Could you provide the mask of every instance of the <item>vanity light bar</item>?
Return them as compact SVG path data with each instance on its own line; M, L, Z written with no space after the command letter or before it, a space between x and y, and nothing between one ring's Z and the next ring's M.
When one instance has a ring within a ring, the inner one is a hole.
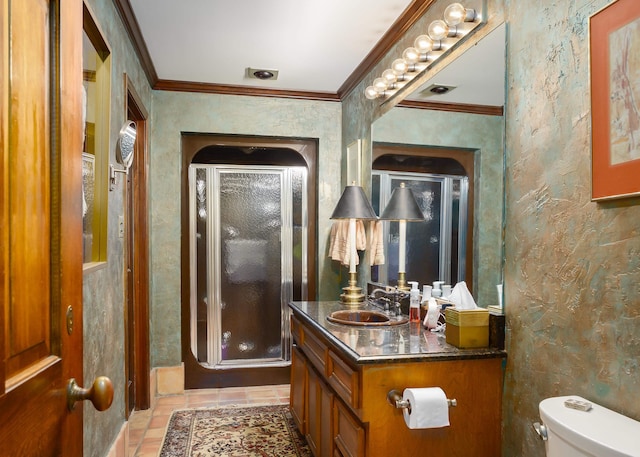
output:
M479 24L481 19L475 10L466 8L461 3L453 3L444 10L444 20L439 19L433 21L429 24L427 34L421 35L416 38L413 46L404 50L402 57L393 61L390 69L383 71L381 77L375 78L372 84L365 89L365 98L372 100L381 97L387 97L392 95L439 57L446 50L450 48ZM474 24L471 28L460 27L464 22Z

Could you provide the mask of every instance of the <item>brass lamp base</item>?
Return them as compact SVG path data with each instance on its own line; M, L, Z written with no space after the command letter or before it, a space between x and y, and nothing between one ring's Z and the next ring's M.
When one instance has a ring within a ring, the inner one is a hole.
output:
M364 302L365 296L362 292L362 288L358 287L357 284L356 273L350 273L349 285L343 288L344 293L340 295L341 301L343 304L352 306L360 304Z
M406 291L410 290L410 289L406 282L405 272L398 272L397 288L400 290Z

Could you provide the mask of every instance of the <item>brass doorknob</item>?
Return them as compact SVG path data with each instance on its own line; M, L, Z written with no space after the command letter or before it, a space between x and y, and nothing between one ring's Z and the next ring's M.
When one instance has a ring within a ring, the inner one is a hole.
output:
M114 390L112 382L108 377L102 376L98 376L94 381L92 386L88 389L79 387L74 378L69 379L67 386L67 404L69 411L73 411L76 401L90 400L97 411L104 411L109 408L112 403L114 394Z

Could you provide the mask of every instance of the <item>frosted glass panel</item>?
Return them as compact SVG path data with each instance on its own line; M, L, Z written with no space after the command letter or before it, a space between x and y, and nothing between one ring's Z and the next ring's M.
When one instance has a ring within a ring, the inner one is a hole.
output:
M281 280L282 178L280 173L225 173L220 173L219 220L220 252L221 268L220 283L221 361L273 358L282 358L282 335Z
M207 235L207 227L209 223L208 204L208 182L206 169L196 169L195 186L195 225L196 235L195 239L196 247L196 268L195 272L196 290L196 332L197 337L196 344L197 351L196 354L198 361L207 361L207 346L208 333L207 329L208 321L208 276L207 263L209 248L209 241Z

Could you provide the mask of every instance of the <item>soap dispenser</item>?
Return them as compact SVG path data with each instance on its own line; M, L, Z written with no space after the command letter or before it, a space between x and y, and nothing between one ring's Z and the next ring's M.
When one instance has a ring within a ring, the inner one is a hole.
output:
M409 318L410 322L420 322L420 293L417 281L407 281L411 285L410 294L410 307Z

